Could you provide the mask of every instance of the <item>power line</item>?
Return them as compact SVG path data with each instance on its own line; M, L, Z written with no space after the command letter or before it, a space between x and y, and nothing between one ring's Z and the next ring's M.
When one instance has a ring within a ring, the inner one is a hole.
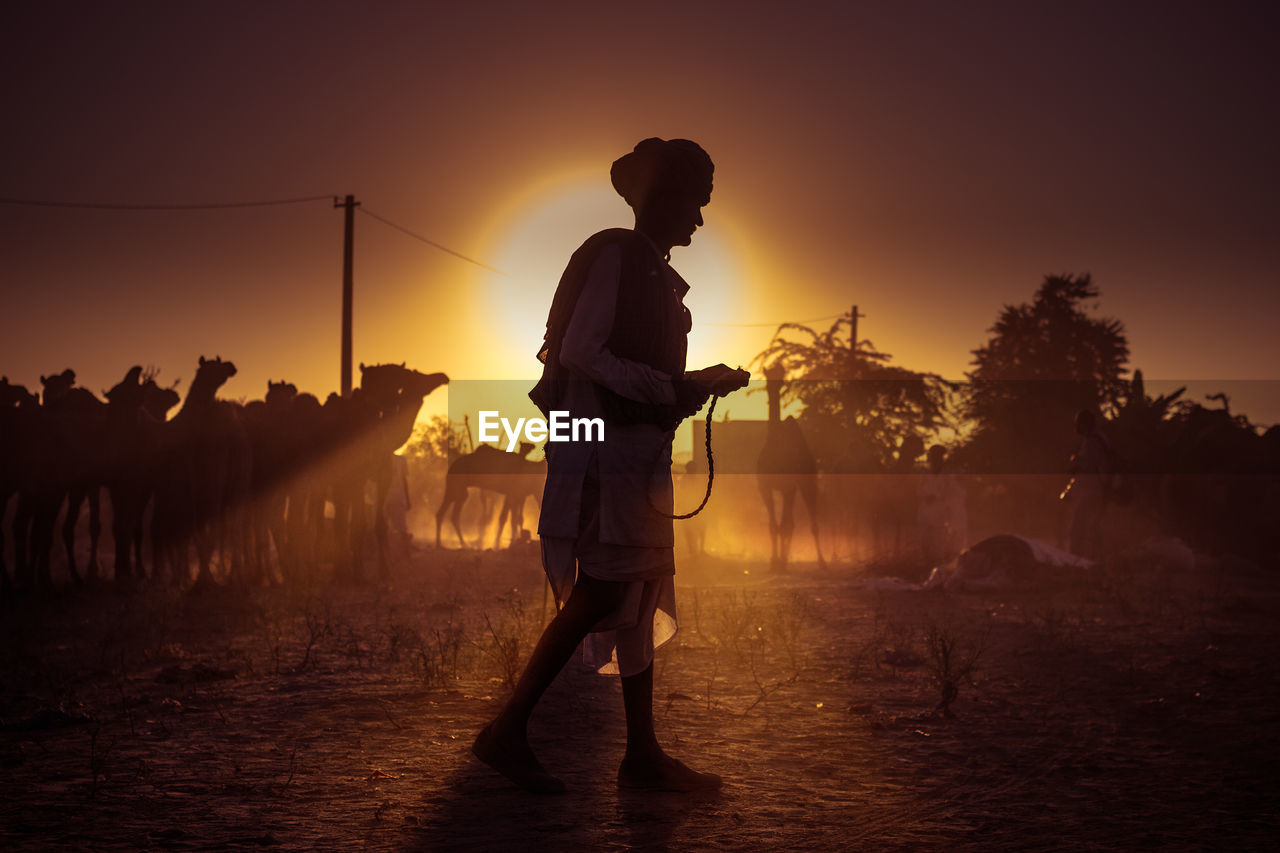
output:
M817 318L795 321L784 321L772 323L750 323L744 324L722 323L699 323L699 325L721 327L744 328L775 328L781 325L787 324L796 325L802 325L834 319L845 316L842 314L836 314Z
M509 275L504 272L458 252L420 235L402 226L388 220L362 206L355 209L360 212L373 218L378 221L437 249L480 267L503 276Z
M336 195L325 195L295 198L223 203L144 204L70 202L8 198L0 198L0 204L46 207L111 210L202 210L242 208L297 204L325 200L336 199Z
M305 197L221 203L142 204L116 203L70 202L0 197L0 204L41 207L105 210L132 210L136 211L161 210L212 210L274 206L307 203L332 199L336 204L339 196L329 195L318 195ZM359 211L379 221L437 249L493 272L506 276L504 272L453 250L376 214L364 207L358 207Z

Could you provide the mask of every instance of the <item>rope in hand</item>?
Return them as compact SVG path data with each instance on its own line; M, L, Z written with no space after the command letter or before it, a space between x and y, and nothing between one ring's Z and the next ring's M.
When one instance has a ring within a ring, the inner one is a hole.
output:
M696 509L688 513L682 514L672 514L664 512L655 505L651 492L647 495L651 506L660 516L676 520L683 520L691 518L699 514L706 506L711 495L714 476L714 463L711 445L711 432L712 418L718 397L712 395L706 418L705 439L705 446L708 470L706 492L701 502Z

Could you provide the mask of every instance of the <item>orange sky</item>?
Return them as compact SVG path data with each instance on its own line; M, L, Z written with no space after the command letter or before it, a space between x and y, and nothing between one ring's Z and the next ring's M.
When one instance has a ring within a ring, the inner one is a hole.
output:
M510 274L499 278L362 216L356 219L355 360L395 361L461 378L536 376L533 350L560 265L592 229L628 223L626 206L608 194L607 165L644 136L684 136L701 142L716 162L716 189L693 247L673 257L693 284L693 359L745 363L768 342L769 330L704 326L824 317L860 304L863 335L907 366L959 377L1003 303L1028 300L1045 273L1090 271L1102 289L1101 312L1126 322L1135 366L1167 379L1270 379L1280 356L1276 335L1277 213L1276 11L1258 5L1082 4L789 4L481 4L442 10L438 4L156 4L122 9L87 3L4 11L2 197L120 203L216 202L354 193L370 211ZM135 362L161 367L160 380L191 379L198 356L220 354L242 368L226 395L260 398L268 378L286 378L321 396L337 387L342 214L327 201L287 207L197 212L94 211L0 205L4 259L0 371L22 383L70 365L90 388L108 388ZM1264 422L1280 419L1263 401L1249 412Z

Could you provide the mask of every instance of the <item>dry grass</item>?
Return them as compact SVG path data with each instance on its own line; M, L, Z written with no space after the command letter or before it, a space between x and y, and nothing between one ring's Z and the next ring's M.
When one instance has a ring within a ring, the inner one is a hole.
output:
M0 628L0 845L7 849L285 848L510 849L534 839L553 848L1015 848L1020 849L1265 847L1280 829L1273 771L1280 749L1273 718L1280 703L1280 590L1257 579L1226 584L1219 575L1178 581L1132 570L991 599L863 592L838 570L742 583L742 570L722 576L690 566L678 593L682 632L658 657L656 714L663 742L691 763L726 775L727 791L714 801L625 797L610 786L624 739L618 684L571 663L531 723L534 747L572 789L556 802L522 796L469 758L466 746L509 688L543 622L541 575L531 556L422 552L387 588L328 586L195 596L154 589L132 597L92 591L5 607Z

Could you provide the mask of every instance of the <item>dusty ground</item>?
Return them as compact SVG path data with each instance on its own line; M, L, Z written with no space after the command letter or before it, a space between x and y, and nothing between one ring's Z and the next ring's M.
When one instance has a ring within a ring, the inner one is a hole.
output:
M1255 574L1169 578L1154 567L1063 580L1028 592L986 598L864 592L857 584L866 569L800 567L784 580L768 580L756 564L685 561L678 576L681 634L657 662L658 725L671 751L727 778L726 791L712 798L621 794L612 785L624 738L618 682L569 665L532 724L535 750L571 787L563 797L537 798L518 792L469 756L470 739L495 709L540 623L541 578L534 554L422 550L384 587L338 587L196 595L156 590L128 597L102 590L4 604L0 676L0 846L6 850L441 849L1091 849L1271 847L1280 829L1275 767L1280 756L1280 588ZM958 688L951 718L936 711L946 679Z

